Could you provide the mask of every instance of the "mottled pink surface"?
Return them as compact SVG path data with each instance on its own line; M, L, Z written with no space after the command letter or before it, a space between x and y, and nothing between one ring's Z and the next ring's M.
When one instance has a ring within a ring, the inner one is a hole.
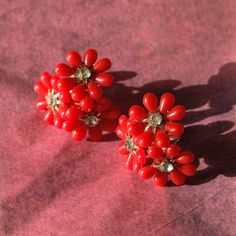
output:
M236 114L236 1L215 0L195 1L143 1L125 0L69 1L1 0L0 50L0 83L1 95L0 104L1 118L0 161L1 235L40 235L67 236L153 235L170 236L235 235L235 185L236 131L234 123ZM186 185L178 187L157 188L151 181L144 181L124 168L124 158L117 153L116 148L118 141L114 136L107 135L104 142L94 143L86 141L79 143L73 142L69 134L52 127L46 127L42 121L42 114L35 111L34 102L37 96L32 89L33 84L39 77L40 72L47 70L52 72L56 64L63 61L66 53L70 48L81 52L90 47L96 48L101 56L109 56L113 62L112 70L117 77L117 83L108 92L125 113L132 103L140 103L142 95L147 91L153 91L159 95L166 91L173 91L179 103L183 102L190 111L185 122L188 126L183 143L187 148L193 150L199 158L199 173L193 178L189 179Z

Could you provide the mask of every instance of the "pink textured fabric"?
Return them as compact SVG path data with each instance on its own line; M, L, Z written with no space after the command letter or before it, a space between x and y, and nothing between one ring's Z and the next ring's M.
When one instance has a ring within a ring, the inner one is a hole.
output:
M0 146L0 188L1 194L0 235L58 236L151 235L173 236L186 235L235 235L235 189L236 131L235 127L236 81L236 2L215 0L195 1L123 0L111 1L107 0L85 1L67 0L61 1L51 0L43 1L27 0L7 1L1 0L0 4L1 14L0 23L1 72L0 83L1 94L0 105L0 129L1 133ZM186 185L178 187L157 188L151 181L144 181L124 168L125 159L116 152L118 141L113 135L107 135L102 143L93 143L86 141L79 143L73 142L69 134L52 127L46 127L43 123L41 113L35 111L35 100L37 96L32 89L33 83L39 79L39 73L46 70L53 72L56 64L64 61L65 53L71 49L82 51L91 47L97 49L101 57L110 57L113 63L112 71L117 76L117 83L107 92L126 114L129 105L140 102L145 91L153 91L159 96L166 91L172 91L177 97L177 102L185 104L189 111L186 120L187 127L182 145L196 153L199 158L199 171L196 177L189 179Z

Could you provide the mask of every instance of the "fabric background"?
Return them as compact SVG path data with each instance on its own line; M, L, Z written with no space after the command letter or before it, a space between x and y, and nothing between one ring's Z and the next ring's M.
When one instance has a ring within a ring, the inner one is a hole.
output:
M177 1L173 0L163 1L108 0L84 1L69 0L59 1L12 0L6 1L0 0L0 89L1 93L0 104L0 161L1 235L60 236L150 235L174 236L187 235L235 235L235 175L236 131L234 122L236 114L236 1L216 0ZM189 114L185 120L187 126L183 144L186 148L195 152L199 160L199 173L184 186L159 188L154 185L152 181L144 181L124 168L125 159L116 152L118 141L114 135L106 135L103 142L93 143L86 141L79 143L72 141L70 135L53 127L46 127L43 123L41 113L34 110L36 96L32 87L42 71L53 72L57 63L63 62L67 51L73 49L81 52L90 47L97 49L100 57L109 57L113 63L112 70L117 79L117 84L111 87L107 92L125 113L131 104L140 104L143 94L148 91L154 91L159 97L163 92L172 91L177 97L177 103L186 105Z

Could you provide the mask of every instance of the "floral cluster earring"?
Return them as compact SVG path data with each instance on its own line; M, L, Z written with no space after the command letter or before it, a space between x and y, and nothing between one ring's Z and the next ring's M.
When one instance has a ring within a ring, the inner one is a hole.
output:
M146 109L146 111L142 106L136 105L131 106L129 110L129 117L122 115L119 118L119 124L116 129L117 136L122 139L118 148L120 154L127 156L126 165L127 168L139 174L144 179L148 179L154 176L154 183L159 186L165 186L170 179L175 185L183 185L187 176L193 176L196 172L196 167L192 163L194 159L194 155L188 151L182 151L180 146L176 144L178 142L184 131L184 126L179 121L183 119L185 115L185 107L181 105L175 105L175 99L174 95L170 93L166 93L161 96L159 104L155 94L151 93L146 93L143 97L143 104Z
M111 62L108 58L104 58L97 60L97 52L93 49L89 49L84 52L83 59L81 58L80 54L75 51L67 52L66 59L69 65L62 63L57 65L55 71L55 75L51 75L47 72L42 73L40 80L35 83L34 88L35 92L42 96L37 99L36 104L36 109L45 111L44 119L45 123L72 133L72 138L77 141L79 141L85 138L87 133L91 141L101 141L103 131L110 132L114 132L120 112L119 108L113 104L111 99L104 96L102 87L108 87L112 85L114 80L112 74L105 72L111 68Z
M170 93L166 93L161 96L159 103L155 94L151 93L146 93L143 98L143 103L144 107L137 105L131 106L129 110L129 117L120 114L120 108L115 106L110 98L104 96L103 87L108 87L112 85L114 81L112 74L105 72L111 68L111 62L108 58L97 59L97 52L93 49L89 49L84 52L83 58L75 51L67 52L66 59L69 65L62 63L57 65L55 71L55 75L52 75L47 72L42 73L40 80L35 83L34 89L40 96L36 102L36 108L45 112L44 119L45 123L64 130L71 133L74 140L79 141L83 140L88 133L90 141L101 141L103 132L115 132L118 137L122 139L119 145L118 149L121 154L127 156L126 165L127 168L137 173L144 179L148 179L154 176L154 183L159 186L165 186L170 179L176 185L183 185L187 176L193 176L196 172L196 168L193 163L194 159L194 155L188 151L182 151L180 146L176 144L180 139L184 131L184 126L179 122L185 117L185 107L181 105L175 105L175 99L174 95Z

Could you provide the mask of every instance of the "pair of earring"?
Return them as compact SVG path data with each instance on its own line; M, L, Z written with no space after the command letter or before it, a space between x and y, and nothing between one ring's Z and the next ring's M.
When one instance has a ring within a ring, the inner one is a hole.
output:
M120 154L127 156L126 165L127 168L137 173L144 179L148 179L154 176L154 183L159 186L165 186L170 179L176 185L180 185L184 184L187 176L193 176L196 172L196 167L193 163L195 156L190 152L181 150L180 146L176 144L180 139L184 131L184 127L179 121L183 119L185 115L185 107L181 105L175 105L175 99L174 95L170 93L166 93L161 96L159 103L156 95L152 93L146 93L143 97L143 103L144 107L137 105L131 106L128 113L129 116L121 115L119 107L114 105L111 99L105 96L103 89L112 85L114 81L113 75L105 72L111 68L111 62L108 58L104 58L97 60L97 52L93 49L89 49L84 52L83 58L75 51L71 51L66 54L66 60L69 65L62 63L57 65L55 71L55 75L52 75L47 72L42 73L40 80L35 83L34 89L40 96L36 102L36 109L45 111L44 120L47 125L51 125L72 133L72 138L76 141L82 141L88 134L90 141L101 141L103 132L115 132L118 137L122 139L118 146L118 150Z

